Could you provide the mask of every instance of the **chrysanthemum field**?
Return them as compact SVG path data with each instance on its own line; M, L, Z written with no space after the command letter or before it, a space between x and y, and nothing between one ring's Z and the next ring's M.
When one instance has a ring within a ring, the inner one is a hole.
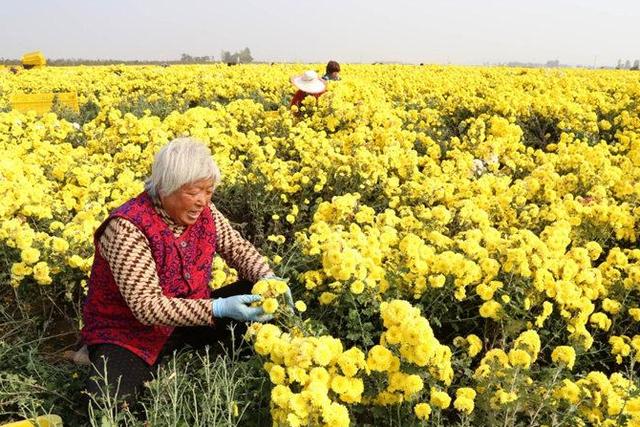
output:
M251 358L193 361L187 354L173 361L174 372L150 383L145 403L149 425L215 425L203 418L202 401L219 399L206 408L219 407L217 425L339 426L362 425L640 426L640 251L637 247L640 206L640 73L634 71L371 65L344 65L341 79L317 100L309 96L300 112L287 107L294 90L288 79L309 65L240 65L48 67L13 74L0 67L0 257L3 267L0 277L0 421L47 411L88 423L136 424L136 417L111 413L86 421L75 407L86 371L54 358L62 343L50 337L80 328L79 308L93 258L92 234L110 211L141 191L157 149L176 136L192 136L209 145L224 176L213 202L266 257L278 275L289 279L297 309L291 313L267 283L255 292L273 292L269 310L277 313L274 324L252 324L248 333L254 352ZM55 105L52 113L41 115L11 111L13 93L77 92L80 113ZM217 258L211 287L235 281L235 272ZM197 380L199 385L168 400L171 379L177 391ZM203 378L210 368L233 376L232 382L214 376ZM212 394L233 383L246 385L232 393ZM50 327L63 318L68 326L62 333Z

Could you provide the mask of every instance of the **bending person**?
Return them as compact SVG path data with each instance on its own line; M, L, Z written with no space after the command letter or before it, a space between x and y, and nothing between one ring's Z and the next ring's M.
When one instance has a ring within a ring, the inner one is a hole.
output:
M150 178L146 182L144 192L113 211L97 230L94 237L95 253L90 277L88 294L83 306L83 341L87 346L95 377L88 379L86 390L99 397L105 393L105 377L111 391L130 405L134 403L143 383L150 380L163 357L187 345L196 348L207 345L228 348L232 339L229 326L236 326L235 336L239 338L246 329L246 322L271 320L261 308L249 306L260 298L250 294L253 283L262 278L273 276L273 272L258 251L233 228L212 202L212 196L220 178L220 172L206 146L194 140L182 138L166 144L155 157ZM216 252L236 271L243 280L211 292L209 287L212 271L212 262Z
M297 92L294 95L289 106L294 106L300 107L304 99L308 96L313 96L318 97L326 91L326 85L325 81L318 77L317 73L312 70L307 70L303 74L292 77L290 82L297 88Z

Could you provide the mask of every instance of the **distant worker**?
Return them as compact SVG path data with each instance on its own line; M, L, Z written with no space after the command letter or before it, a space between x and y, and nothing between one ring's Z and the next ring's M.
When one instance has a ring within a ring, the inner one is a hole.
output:
M327 63L325 73L322 78L322 79L327 81L330 80L336 81L341 79L339 75L340 71L340 66L338 62L332 60Z
M291 101L290 105L300 107L303 100L310 95L315 96L316 98L326 91L326 83L323 79L319 78L317 73L312 70L307 70L302 74L291 78L291 83L298 89Z

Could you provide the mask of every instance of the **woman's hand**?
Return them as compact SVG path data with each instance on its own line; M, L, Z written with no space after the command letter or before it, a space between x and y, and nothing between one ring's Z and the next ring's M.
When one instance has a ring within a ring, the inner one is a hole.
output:
M273 315L265 313L262 307L250 307L249 304L260 301L261 297L258 295L243 294L245 295L238 295L225 298L217 298L212 301L212 309L214 317L227 317L238 321L253 322L266 322L273 319Z

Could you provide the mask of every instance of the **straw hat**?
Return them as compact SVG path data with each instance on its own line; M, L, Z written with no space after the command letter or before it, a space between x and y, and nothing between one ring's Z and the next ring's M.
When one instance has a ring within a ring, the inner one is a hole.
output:
M291 83L299 89L307 93L312 94L317 94L322 92L326 90L326 85L324 81L318 77L318 75L315 71L311 70L307 70L302 74L291 78Z

